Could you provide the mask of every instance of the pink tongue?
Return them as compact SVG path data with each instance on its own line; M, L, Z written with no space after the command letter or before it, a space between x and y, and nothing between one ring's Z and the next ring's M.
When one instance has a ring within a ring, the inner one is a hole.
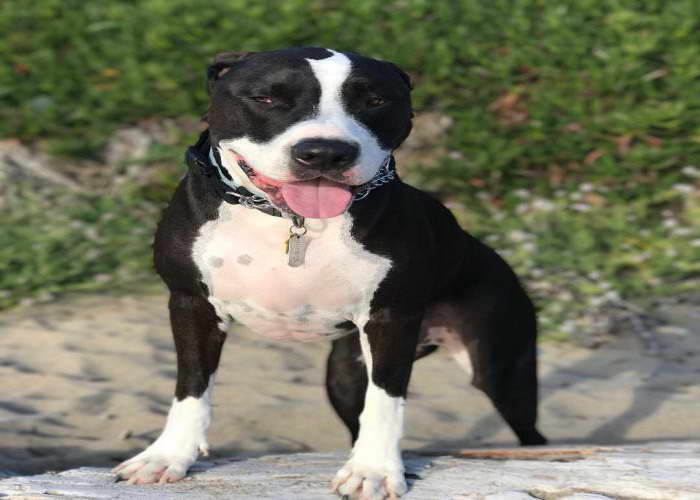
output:
M351 202L352 194L347 186L322 178L312 180L288 183L284 184L281 189L281 194L289 208L300 216L311 218L330 218L339 215L345 211Z

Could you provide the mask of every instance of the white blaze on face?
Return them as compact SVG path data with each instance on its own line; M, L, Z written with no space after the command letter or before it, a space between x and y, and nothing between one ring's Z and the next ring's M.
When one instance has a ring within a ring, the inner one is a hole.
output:
M305 139L320 138L340 140L360 145L360 153L357 163L348 172L348 183L352 185L362 184L370 180L376 173L391 151L382 148L373 133L349 114L345 109L342 99L342 85L351 73L351 60L345 55L331 50L333 56L321 60L307 59L315 77L321 86L321 96L317 112L313 118L295 124L279 135L264 143L256 143L245 137L221 140L218 145L222 161L236 179L249 188L249 183L239 175L234 175L239 169L230 150L243 157L248 164L263 175L282 182L289 182L295 180L291 171L291 148L297 143Z

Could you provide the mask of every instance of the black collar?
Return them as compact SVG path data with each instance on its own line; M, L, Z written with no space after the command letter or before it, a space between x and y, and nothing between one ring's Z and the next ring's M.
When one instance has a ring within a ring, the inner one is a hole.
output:
M208 129L201 133L197 143L187 149L185 156L185 160L191 171L197 175L204 177L211 193L231 204L239 204L249 208L256 209L266 214L278 217L293 217L295 214L286 214L275 207L266 199L251 192L243 186L236 186L227 170L222 166L222 162L217 150L210 145ZM356 188L353 201L358 201L366 198L370 191L392 181L396 177L394 157L390 156L379 170L375 177L368 182Z
M221 161L216 152L215 164L210 157L210 151L213 151L210 144L208 131L206 129L200 136L196 144L187 149L185 155L185 161L192 172L205 178L206 183L212 193L226 202L232 204L240 204L248 208L255 208L269 215L280 217L284 216L280 210L271 205L268 200L252 193L242 186L233 187L230 183L226 183L224 179L227 174L226 170L219 168Z

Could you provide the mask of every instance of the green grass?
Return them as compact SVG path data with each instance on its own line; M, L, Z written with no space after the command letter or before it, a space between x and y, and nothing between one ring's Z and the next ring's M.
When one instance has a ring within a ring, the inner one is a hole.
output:
M0 275L0 308L12 305L25 298L34 297L44 301L64 291L101 290L137 284L150 277L151 262L150 245L152 238L151 226L157 211L155 205L128 197L89 197L57 196L48 200L25 191L20 193L21 207L3 215L0 225L0 261L3 271Z
M700 142L700 3L695 0L588 0L553 2L545 0L380 1L290 0L271 2L164 0L79 2L75 0L4 1L0 11L0 135L33 141L55 154L95 158L114 129L145 119L200 114L205 110L204 66L213 53L230 50L260 50L297 45L321 45L393 60L413 75L416 110L437 109L454 119L447 146L450 153L435 169L412 169L410 179L448 199L465 226L504 253L528 283L539 304L548 334L563 336L585 320L583 312L617 296L634 300L651 295L677 293L697 282L700 271L700 209L698 205ZM150 277L149 232L181 169L175 168L155 187L136 186L119 195L57 199L47 212L46 201L28 196L0 218L1 307L36 294L86 287L111 286L115 281ZM178 163L182 151L166 150L158 152ZM98 238L85 238L82 224L97 232Z

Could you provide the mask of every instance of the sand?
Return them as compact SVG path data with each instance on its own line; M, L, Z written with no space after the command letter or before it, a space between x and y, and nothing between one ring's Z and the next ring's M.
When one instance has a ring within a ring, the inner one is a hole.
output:
M90 465L111 466L141 450L158 436L171 401L175 378L175 357L169 331L165 295L131 297L89 296L68 298L52 304L22 308L0 314L0 470L33 473ZM644 347L647 340L622 335L603 348L592 350L570 345L541 345L541 405L540 430L556 444L577 443L613 444L700 438L700 324L697 307L678 305L661 312L670 318L670 323L653 332L656 348L652 356ZM214 422L209 434L213 457L254 456L280 452L344 450L349 446L348 434L327 403L323 386L324 366L329 344L282 343L232 332L225 348L214 395ZM467 377L449 357L439 352L416 364L410 389L403 449L427 451L515 444L515 440L480 391L470 387Z

